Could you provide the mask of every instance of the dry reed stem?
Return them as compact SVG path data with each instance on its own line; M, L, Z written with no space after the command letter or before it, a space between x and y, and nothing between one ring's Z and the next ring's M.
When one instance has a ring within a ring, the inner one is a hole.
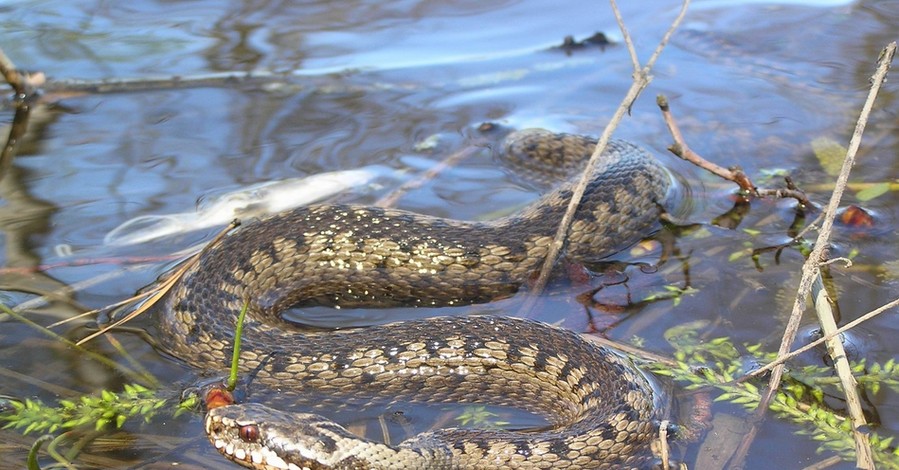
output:
M837 465L843 462L843 459L839 456L833 456L823 460L811 465L805 467L801 470L823 470L830 467Z
M538 298L545 288L551 271L564 245L574 215L580 203L591 176L590 169L594 168L601 157L613 133L623 117L630 109L633 103L650 82L652 78L650 71L674 32L685 16L690 0L684 0L681 9L645 66L641 68L634 46L615 0L610 0L611 7L628 49L634 68L632 84L601 135L580 179L577 184L541 268L538 278L534 283L524 304L521 309L523 316L529 316Z
M826 247L831 234L835 216L861 141L861 138L876 97L885 79L897 47L894 41L886 46L879 56L877 68L871 80L872 84L849 143L847 154L830 200L825 210L821 228L813 249L802 268L802 275L790 318L785 328L778 355L779 357L787 354L793 342L813 284L820 271L820 263L824 260ZM751 444L758 432L759 426L771 400L778 390L782 377L784 367L782 363L774 367L766 391L753 417L753 426L744 439L732 460L731 468L741 468ZM856 465L860 468L874 468L870 446L867 442L866 435L854 426L853 435L856 441L857 460ZM844 391L850 388L855 389L844 383Z
M899 299L896 299L878 308L867 313L832 332L824 334L822 337L787 354L780 355L773 361L760 368L753 371L735 381L738 383L745 381L752 377L760 375L765 373L793 358L822 344L826 341L835 337L863 323L888 310L899 306Z
M853 430L853 436L856 442L857 464L859 468L874 468L873 455L867 434L861 431L862 427L866 426L867 422L863 412L857 389L858 384L854 376L841 340L838 336L826 340L827 349L843 388ZM824 334L832 334L837 328L831 305L832 300L826 291L819 269L812 287L812 297L819 323Z
M668 428L670 424L669 420L662 420L659 426L659 437L658 441L660 445L659 453L659 457L661 461L663 470L670 470L670 465L669 461L670 457L670 448L668 440Z
M122 318L110 324L80 340L75 344L79 346L111 330L124 324L145 312L159 301L175 284L184 274L198 262L202 254L215 245L229 232L240 225L239 221L235 219L226 227L215 236L201 251L190 257L175 270L163 281L152 290L137 297L149 297L147 301L134 311L129 313Z

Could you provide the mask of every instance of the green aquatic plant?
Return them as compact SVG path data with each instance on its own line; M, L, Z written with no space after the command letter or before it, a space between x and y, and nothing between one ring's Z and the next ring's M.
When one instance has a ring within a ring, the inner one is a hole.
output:
M675 285L665 285L662 292L651 294L647 296L642 300L645 302L652 302L662 300L671 299L675 307L680 304L684 296L691 296L699 292L698 290L691 287L682 287Z
M488 410L485 406L479 405L466 406L462 413L454 419L462 426L488 429L493 428L501 428L509 425L509 422L497 420L499 415Z
M748 411L754 411L760 403L761 393L758 386L750 381L736 381L745 374L746 362L764 363L774 360L776 354L765 352L759 344L747 344L737 347L731 339L726 337L702 339L699 333L706 323L698 321L675 327L666 332L665 338L674 349L674 366L667 364L652 364L647 367L657 375L669 377L685 385L687 390L714 389L718 391L715 401L740 405ZM840 383L829 367L810 365L787 370L783 383L768 407L779 417L785 418L798 425L797 434L808 436L819 443L819 452L833 452L850 461L855 460L855 446L849 420L825 404L825 388ZM853 364L853 372L860 384L874 394L883 386L899 392L899 365L892 359L885 363L866 365L863 360ZM899 468L899 450L892 443L892 437L884 438L873 432L868 435L875 460L883 468Z
M55 407L35 400L6 400L6 411L0 414L0 424L5 429L16 429L24 434L35 433L52 434L72 430L105 430L122 427L129 419L138 417L147 423L160 414L177 416L187 410L195 408L198 398L194 397L176 404L171 398L162 398L156 391L141 385L126 385L121 392L103 391L98 394L62 400ZM750 411L757 407L761 397L759 386L751 381L736 381L746 373L746 364L771 362L777 355L765 351L757 344L736 345L729 337L706 338L702 334L708 323L697 321L670 328L663 336L673 349L673 364L652 364L647 367L658 375L667 377L684 384L686 389L717 389L716 401L739 405ZM823 366L791 367L769 407L775 414L799 425L796 432L820 443L818 450L834 452L849 460L854 458L855 448L849 421L824 403L825 391L838 383L831 370ZM876 394L883 386L899 392L899 365L892 359L883 364L860 361L851 366L859 384ZM487 427L502 427L508 424L484 406L468 406L454 419L462 426ZM870 441L875 459L882 468L899 468L899 451L892 444L892 439L869 433ZM692 290L672 287L660 295L676 299L685 294L692 294ZM48 438L41 437L32 449L35 453ZM52 439L48 452L54 455L52 448L59 439ZM63 464L64 458L53 456Z
M200 399L195 396L190 396L176 403L173 399L162 398L154 391L143 386L134 384L125 386L121 392L102 391L99 395L86 395L73 399L60 400L57 406L46 405L42 401L27 399L23 400L3 399L4 410L0 415L0 423L3 429L17 429L23 434L44 433L34 443L28 455L26 466L29 470L40 470L37 455L44 443L49 442L45 452L56 461L58 466L73 469L72 460L78 456L86 442L111 428L121 428L131 417L139 417L145 422L149 422L159 415L178 416L186 411L195 409ZM71 444L71 448L64 453L57 449L61 443ZM78 431L75 435L68 431Z
M123 391L117 393L105 390L98 395L85 395L75 399L60 400L57 406L47 405L40 401L28 399L22 400L8 400L10 411L0 415L0 422L4 423L3 428L21 430L22 434L37 432L52 433L90 426L98 431L112 426L119 428L131 417L140 416L146 423L151 420L172 401L157 396L156 392L140 385L124 385ZM194 406L195 402L189 399L177 405L174 412L176 417Z
M249 300L246 300L243 305L239 313L235 329L231 364L229 374L227 381L227 389L232 392L236 387L238 383L242 334L246 316L249 306Z

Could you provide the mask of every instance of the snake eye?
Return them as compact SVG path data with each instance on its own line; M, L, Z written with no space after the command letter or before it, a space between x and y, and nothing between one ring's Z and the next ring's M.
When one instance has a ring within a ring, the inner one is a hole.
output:
M243 441L248 443L252 443L257 441L259 437L259 428L255 425L244 425L239 428L238 433L239 438Z

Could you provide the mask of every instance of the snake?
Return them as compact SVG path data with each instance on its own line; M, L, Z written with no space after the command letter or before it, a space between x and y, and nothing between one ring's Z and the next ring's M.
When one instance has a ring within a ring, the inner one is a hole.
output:
M360 437L320 414L287 411L261 403L236 404L208 410L204 424L208 439L225 457L246 467L258 469L379 468L646 468L656 460L651 450L664 412L664 399L647 375L627 357L564 329L533 320L495 314L424 318L367 327L324 331L305 328L284 317L284 311L296 306L328 306L336 308L400 306L437 307L484 303L512 296L527 288L544 261L579 176L596 144L595 138L527 128L506 135L496 153L501 159L526 168L541 165L561 181L549 192L516 213L488 221L462 221L394 209L346 204L325 204L301 207L247 224L205 249L166 294L157 315L161 349L175 358L205 371L224 370L232 351L237 318L242 309L246 312L240 355L242 371L252 371L254 383L273 389L284 402L321 397L352 405L369 402L478 403L512 407L544 416L550 424L540 429L439 429L420 433L393 446ZM589 182L568 230L564 258L577 262L602 260L641 240L659 226L659 216L670 202L673 184L670 173L647 151L625 140L612 140L590 174Z

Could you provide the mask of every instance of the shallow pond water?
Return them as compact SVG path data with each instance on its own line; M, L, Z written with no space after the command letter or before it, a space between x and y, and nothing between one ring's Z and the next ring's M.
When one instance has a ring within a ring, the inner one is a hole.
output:
M126 298L174 265L180 251L214 236L217 226L147 243L123 246L103 244L108 232L136 217L193 212L198 203L259 183L376 165L383 170L364 188L336 198L368 205L440 163L446 157L467 148L472 154L398 200L396 207L460 219L490 218L533 200L540 191L496 163L489 150L473 146L482 122L598 135L630 85L631 63L606 2L495 1L287 2L60 2L0 2L0 46L22 69L39 70L56 79L188 77L221 72L272 72L279 77L246 82L70 96L34 110L26 137L0 183L0 226L3 245L0 300L12 307L48 294L53 301L27 309L26 317L43 326ZM626 268L627 282L580 298L603 280L600 275L586 284L556 280L538 305L536 318L624 342L639 336L645 349L671 355L666 330L702 320L701 338L722 337L776 351L805 258L794 248L763 254L755 264L746 251L788 242L795 204L791 201L754 200L735 228L712 223L733 206L732 186L678 160L665 150L671 140L654 102L655 94L667 95L692 149L724 166L739 165L761 185L780 185L774 174L785 171L820 204L828 200L833 180L816 157L815 142L848 142L879 53L899 29L899 2L752 2L696 0L653 71L654 79L615 133L652 151L682 180L691 197L677 215L701 227L681 234L674 243L678 255L656 270ZM0 394L48 402L122 387L135 379L79 353L18 321L3 316L0 345ZM842 205L857 203L877 216L871 231L837 226L831 254L854 257L852 268L831 268L843 324L895 298L897 197L894 190L869 200L850 189ZM226 463L202 436L202 415L190 413L145 424L133 419L112 437L97 438L77 460L86 468L212 468ZM878 99L851 183L893 183L898 174L895 85L889 82ZM156 352L140 334L116 333L111 339L97 339L88 347L130 369L143 368L159 382L154 386L175 395L199 374ZM752 446L745 468L800 468L830 457L791 422L769 417ZM430 427L448 410L398 406L339 417L354 429L377 439L383 416L394 441ZM641 59L646 60L678 11L679 2L654 0L620 5ZM492 311L515 316L521 295L491 305L438 310L302 311L299 315L324 314L333 325L367 324L428 315ZM887 312L856 330L868 363L883 363L896 356L894 312ZM868 412L878 417L877 433L896 436L899 398L888 386L866 394ZM0 430L0 467L19 468L36 436ZM569 34L580 40L600 31L615 44L565 52L554 48ZM649 244L647 252L625 250L615 260L654 263L660 258L660 245ZM710 444L683 443L677 455L693 469ZM670 285L696 289L674 301L641 302ZM60 334L77 340L91 322L55 328ZM740 407L718 404L711 413L746 419ZM515 425L533 425L532 418L492 410ZM3 123L12 122L12 110L3 109Z

